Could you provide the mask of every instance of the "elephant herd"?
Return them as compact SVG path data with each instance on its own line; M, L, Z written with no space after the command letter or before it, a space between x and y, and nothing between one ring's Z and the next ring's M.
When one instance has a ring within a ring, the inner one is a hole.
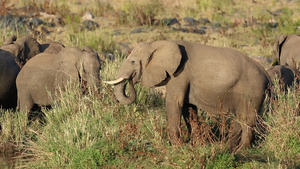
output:
M98 87L100 83L100 73L101 63L98 54L88 47L86 47L82 50L74 47L66 47L60 43L51 41L39 44L34 38L27 36L17 40L16 36L10 36L0 48L1 65L0 70L0 103L2 108L17 108L21 111L31 111L34 105L50 105L52 101L49 96L49 92L53 94L60 88L67 84L68 81L79 81L86 82L89 87Z
M113 91L120 104L131 104L136 98L134 85L140 82L142 86L149 87L166 86L166 108L168 124L169 137L172 144L182 144L180 125L181 127L181 115L185 121L190 133L192 129L189 123L189 108L193 106L212 114L218 114L220 109L227 114L234 115L236 119L231 122L232 130L229 135L229 148L233 151L250 146L253 135L253 128L256 124L256 119L271 85L272 79L279 78L281 83L287 87L291 87L299 74L298 70L300 61L300 37L296 35L280 35L274 46L274 55L278 64L266 70L256 62L247 56L235 50L228 48L215 47L202 44L184 41L160 41L139 43L132 51L130 55L125 59L116 76L116 80L104 82L115 86ZM18 40L15 36L11 36L1 47L0 54L1 59L0 66L0 103L3 108L13 108L17 106L19 111L30 111L33 105L51 105L51 100L48 96L48 92L54 93L59 88L64 86L68 81L87 82L88 86L95 89L99 88L101 63L98 54L88 47L81 49L73 47L66 47L56 42L51 42L40 44L34 39L29 36L24 37ZM129 95L124 91L129 84Z

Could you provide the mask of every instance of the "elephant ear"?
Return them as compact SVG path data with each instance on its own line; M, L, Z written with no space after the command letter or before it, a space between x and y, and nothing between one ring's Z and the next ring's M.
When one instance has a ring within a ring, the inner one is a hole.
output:
M286 40L288 36L284 34L281 34L278 38L274 45L273 49L274 53L274 59L277 60L278 63L280 60L281 48L283 44Z
M24 63L26 62L34 56L40 53L40 44L33 38L29 36L26 36L16 41L15 43L22 47L23 49L24 54L20 56L20 60L24 62Z
M3 45L7 45L15 43L13 42L16 41L17 37L14 35L13 35L11 36L7 39L5 41L3 44Z
M64 48L57 54L55 55L58 55L58 60L57 58L58 64L58 68L56 76L56 84L60 85L61 86L65 84L66 84L67 81L78 81L79 79L79 73L77 67L77 57L78 53L80 56L80 51L75 49L76 48Z
M156 86L163 85L163 82L169 78L170 76L174 76L175 73L179 66L181 62L182 56L180 49L177 43L168 41L156 41L158 42L153 42L149 44L149 47L150 51L149 56L146 61L146 63L141 79L141 84L146 87L152 87Z

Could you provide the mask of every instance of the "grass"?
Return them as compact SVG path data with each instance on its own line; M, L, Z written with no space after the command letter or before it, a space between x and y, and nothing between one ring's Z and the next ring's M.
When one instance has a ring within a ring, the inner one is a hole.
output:
M294 108L299 106L299 87L286 95L276 86L275 91L277 98L270 106L266 105L268 111L264 118L264 125L268 132L260 135L264 141L258 142L254 148L233 155L227 151L225 142L216 139L199 144L192 145L188 143L179 147L174 147L169 144L166 125L166 113L164 107L164 101L158 93L152 93L147 89L137 86L137 94L138 98L132 105L119 105L116 101L112 92L112 88L103 84L100 95L94 94L82 95L82 89L78 86L69 84L67 91L58 93L61 99L54 103L51 110L44 109L42 120L36 119L30 122L26 121L27 117L19 113L15 118L10 115L14 112L6 112L9 117L2 121L3 126L2 139L7 135L14 138L7 137L7 143L18 139L21 144L16 144L27 162L22 164L27 167L36 168L131 168L150 168L199 168L272 168L278 166L293 168L299 165L299 114ZM117 67L122 63L121 55L118 61L105 63L102 76L108 79L112 79ZM207 129L217 124L210 118L201 118L206 122L204 128ZM183 133L187 134L183 125ZM201 135L202 139L208 139ZM10 134L15 132L15 136ZM14 126L10 128L5 126Z
M10 110L0 110L1 122L0 144L2 152L18 152L21 162L15 165L20 167L43 168L209 168L296 168L300 166L300 132L299 108L300 92L299 86L295 87L286 94L280 90L280 86L276 83L274 91L276 98L270 105L266 104L261 123L256 129L259 140L255 143L254 147L235 154L229 153L226 149L226 138L222 138L212 135L218 127L220 132L224 130L224 124L202 112L200 131L198 137L200 141L193 144L188 143L178 147L174 147L169 144L167 133L167 125L164 99L159 92L144 88L139 85L135 86L137 91L137 99L133 104L125 106L118 104L112 92L114 87L102 83L100 94L89 94L83 95L80 87L70 84L65 92L58 93L61 99L52 104L52 109L42 109L42 114L37 118L28 119L26 114L21 113ZM169 40L178 39L204 43L215 46L232 47L250 56L262 56L271 57L273 44L277 36L282 33L298 33L300 24L298 2L274 1L267 2L260 0L246 2L237 0L216 1L198 1L194 4L190 1L150 1L121 0L111 3L106 2L92 1L83 8L84 0L79 4L74 1L46 1L35 3L35 7L42 7L49 13L55 14L58 10L63 18L62 33L53 32L48 35L40 36L39 42L48 39L58 41L67 46L75 46L81 48L87 45L99 53L113 53L117 59L113 62L104 60L101 75L103 80L112 80L126 55L120 51L120 43L129 43L129 48L142 41L149 41L165 39ZM235 31L231 34L224 32L203 35L173 31L167 26L156 25L156 21L163 18L174 17L181 20L187 15L196 19L207 18L211 21L220 23L223 27L229 25ZM117 22L110 27L103 27L90 31L81 28L81 17L88 10L97 16L112 18ZM131 34L130 30L142 26L150 29L147 33ZM0 34L0 39L4 40L15 32L11 30L4 30ZM282 8L282 14L275 16L271 15L266 9L273 11ZM15 1L16 6L31 4L34 1ZM186 127L182 125L185 140L189 140ZM278 27L274 28L269 24L272 19L278 23ZM121 35L114 35L115 30L121 31ZM23 32L17 32L18 37L23 37ZM263 126L264 132L260 132Z

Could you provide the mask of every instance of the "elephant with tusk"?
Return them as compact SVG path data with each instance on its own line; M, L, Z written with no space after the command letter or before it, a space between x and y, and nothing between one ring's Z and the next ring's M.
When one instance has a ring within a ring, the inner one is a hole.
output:
M142 86L147 87L166 86L166 106L169 136L172 144L183 143L180 134L181 115L183 116L190 131L192 130L187 118L189 113L187 107L192 105L213 114L217 113L220 107L226 112L231 112L235 117L231 124L232 128L229 141L229 149L235 151L242 147L250 147L253 136L253 128L256 124L256 119L265 98L266 90L268 89L269 81L268 75L264 68L248 57L235 50L227 48L216 47L184 41L156 41L151 43L146 42L140 43L135 47L130 55L125 59L116 76L116 80L103 82L116 86L114 88L114 94L121 104L131 104L136 98L134 84L140 82ZM125 90L128 83L131 96L126 95Z

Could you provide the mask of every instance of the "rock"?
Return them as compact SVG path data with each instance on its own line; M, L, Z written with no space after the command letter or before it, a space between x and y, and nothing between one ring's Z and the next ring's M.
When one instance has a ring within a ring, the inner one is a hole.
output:
M205 30L200 28L201 29L192 29L182 28L178 28L172 27L172 30L177 31L179 31L187 33L195 33L200 34L204 34L207 32Z
M50 25L60 26L61 24L61 18L55 15L52 15L45 12L40 12L40 14L42 18L43 19L47 21Z
M115 56L113 54L109 53L101 53L100 58L101 60L105 60L111 62L115 60Z
M144 27L139 27L141 28L137 28L133 29L130 33L132 34L137 33L144 33L149 31L148 29ZM150 29L151 32L152 29Z
M175 18L163 18L161 22L162 25L165 25L170 26L175 24L179 24L178 20Z
M85 26L86 29L90 30L94 30L99 27L99 24L96 22L89 20L85 20L81 23Z
M223 26L218 22L212 22L211 25L213 28L219 28Z
M38 18L34 18L30 19L29 23L29 27L32 29L35 28L44 23L43 20L42 20Z
M199 20L198 18L198 23L202 25L205 25L211 23L209 20L210 19L204 18L200 18Z
M265 68L270 66L270 64L274 61L270 58L269 58L261 56L250 56L250 58L251 58L255 61L257 62Z
M93 20L94 19L94 15L89 11L87 12L83 15L82 20Z
M267 12L274 16L278 16L283 14L283 10L281 9L279 9L273 12L267 9Z
M184 20L187 24L188 22L189 26L193 26L197 25L197 22L194 18L190 17L184 17L183 21Z
M118 43L120 51L122 54L127 56L129 53L130 55L130 53L132 50L132 48L130 48L131 42L127 42L123 43L119 43L119 45Z
M28 20L27 17L17 16L8 15L6 16L1 16L0 19L0 27L4 29L7 28L14 31L24 31L27 29L25 29L27 25L26 25Z

